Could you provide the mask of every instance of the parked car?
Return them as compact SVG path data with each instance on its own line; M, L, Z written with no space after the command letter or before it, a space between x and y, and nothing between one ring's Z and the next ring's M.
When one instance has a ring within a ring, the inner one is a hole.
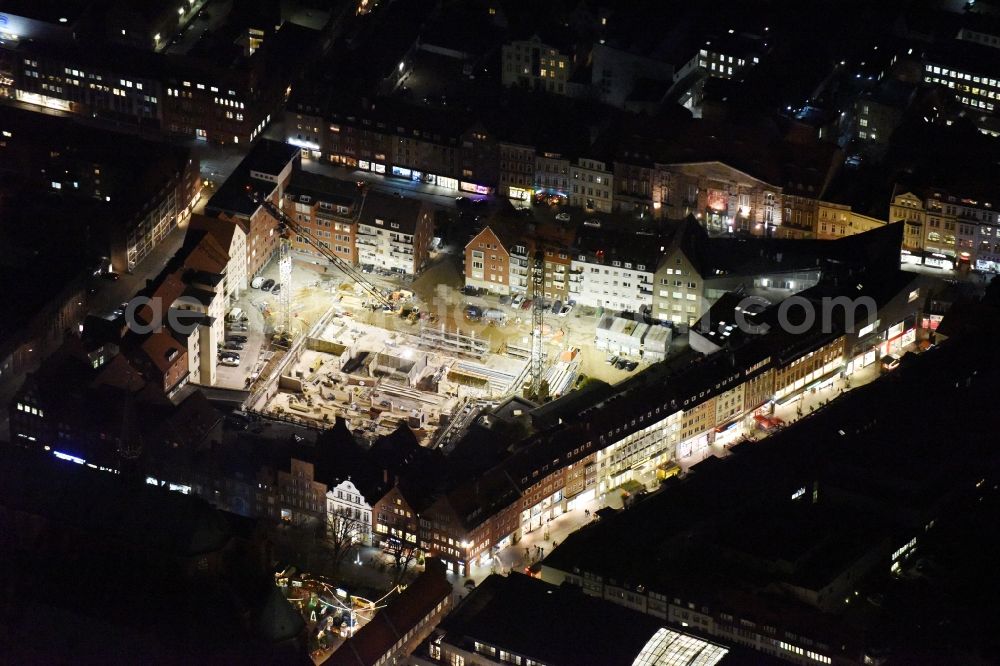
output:
M275 284L271 290L272 295L273 294L280 294L281 288L281 284L279 283L280 284Z
M476 321L481 319L483 313L481 308L477 306L473 305L467 305L465 308L465 318L471 321Z
M264 281L264 277L258 276L252 279L251 283L251 287L255 289L260 289Z
M530 310L533 304L533 299L527 299L522 303L521 308L524 310Z
M625 370L629 362L626 358L621 358L614 364L617 369Z
M261 285L260 288L265 291L270 291L275 284L275 280L271 279L265 279Z
M248 340L247 336L241 335L229 335L225 338L227 342L233 342L243 344L247 342Z
M240 322L236 322L234 323L229 323L228 327L230 331L245 332L249 330L247 324Z
M500 305L509 305L511 302L511 296L509 295L501 295L498 301Z
M521 307L526 297L522 294L518 294L514 296L511 302L511 306L515 309Z
M102 274L103 278L110 281L115 281L119 280L121 276L117 272L109 271Z
M223 346L223 350L234 351L240 351L244 349L244 345L242 343L227 341Z
M487 321L502 325L507 324L507 314L501 310L493 308L490 308L485 311L482 316Z
M232 367L238 367L240 364L240 358L224 357L219 360L221 365Z
M220 350L218 353L219 358L232 358L239 359L240 355L236 351L232 351Z
M561 300L556 300L552 305L551 310L552 314L558 315L563 307L563 304Z
M625 368L627 371L632 372L636 370L639 364L637 361L628 361L626 364L626 368Z
M613 366L618 362L619 358L618 356L614 355L609 355L606 359L606 363Z
M567 304L562 307L558 312L558 316L563 317L567 316L572 310L572 306Z
M571 220L571 216L568 213L562 212L555 215L555 220L562 222L568 222Z
M586 227L601 229L602 224L599 220L595 219L586 219L583 224Z

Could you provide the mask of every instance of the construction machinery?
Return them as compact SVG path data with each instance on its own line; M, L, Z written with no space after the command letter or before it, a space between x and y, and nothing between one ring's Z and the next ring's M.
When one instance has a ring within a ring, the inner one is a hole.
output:
M267 198L254 191L252 187L247 186L246 190L252 201L263 208L278 221L280 238L279 243L279 279L281 286L279 294L279 334L286 340L291 338L291 328L290 307L292 270L291 239L292 234L310 244L319 254L362 288L371 300L389 311L393 311L397 305L391 299L386 297L379 288L367 279L363 272L337 255L326 245L318 240L308 231Z

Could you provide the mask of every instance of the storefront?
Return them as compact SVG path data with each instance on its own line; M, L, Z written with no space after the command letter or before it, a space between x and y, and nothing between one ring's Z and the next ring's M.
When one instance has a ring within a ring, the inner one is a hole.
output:
M878 359L878 352L877 348L873 348L859 354L853 359L849 361L845 369L845 374L849 375L870 365Z
M567 502L567 511L571 511L588 503L593 501L596 497L596 488L592 488L577 495Z
M859 354L847 364L845 371L847 375L868 366L887 355L899 356L904 348L916 341L916 321L915 316L911 316L891 326L876 340L869 342L870 346L864 352Z
M715 439L715 443L720 446L728 446L736 443L742 440L745 435L745 430L742 424L743 419L741 418L716 429Z
M514 201L525 202L530 204L532 196L532 190L518 187L510 186L508 189L508 197Z
M695 456L701 456L709 446L709 432L677 444L677 459L680 460Z
M942 253L933 252L928 254L924 257L924 265L945 270L953 270L955 265L954 258Z
M490 192L490 188L486 186L464 181L459 182L459 188L461 191L479 195L488 195Z
M62 99L31 92L26 92L18 89L15 93L15 97L18 101L43 107L68 112L72 112L73 110L71 102Z
M921 322L921 328L933 331L936 331L943 318L943 315L937 314L930 314L922 317Z
M372 162L365 160L358 160L358 168L362 170L370 171L374 173L382 174L386 174L386 165L379 162Z
M349 156L329 154L328 158L331 163L352 168L358 168L358 161L356 158Z

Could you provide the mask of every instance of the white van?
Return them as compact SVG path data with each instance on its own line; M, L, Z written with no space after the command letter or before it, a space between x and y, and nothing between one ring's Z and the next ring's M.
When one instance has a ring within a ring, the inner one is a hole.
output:
M482 316L485 321L501 325L506 325L508 319L506 313L498 309L492 308L485 311Z
M233 322L234 321L238 321L243 317L243 312L241 308L237 307L231 310L227 315L227 321Z

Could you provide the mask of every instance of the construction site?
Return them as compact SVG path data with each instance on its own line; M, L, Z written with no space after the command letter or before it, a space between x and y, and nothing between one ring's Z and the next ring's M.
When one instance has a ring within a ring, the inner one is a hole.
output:
M526 379L528 361L488 352L488 345L481 340L430 326L423 327L415 334L393 331L356 321L348 312L337 311L316 334L305 339L289 360L263 410L265 414L297 417L320 425L333 423L336 417L344 418L353 432L370 439L391 433L404 421L426 447L433 444L440 429L449 424L462 407L470 403L500 399L519 390Z
M380 287L362 271L333 257L327 259L343 280L336 282L312 279L308 286L295 277L286 241L282 241L277 275L285 287L274 311L265 313L265 321L272 321L274 355L252 388L246 407L263 415L322 428L331 426L342 417L357 436L371 441L406 424L424 446L438 446L475 417L484 406L500 402L512 395L557 396L571 389L579 368L578 349L548 355L545 342L554 342L555 332L532 316L531 327L503 324L480 331L463 319L461 303L444 304L439 294L425 296L434 303L430 308L412 291ZM285 226L294 232L296 223L284 218ZM281 220L280 210L271 213Z

